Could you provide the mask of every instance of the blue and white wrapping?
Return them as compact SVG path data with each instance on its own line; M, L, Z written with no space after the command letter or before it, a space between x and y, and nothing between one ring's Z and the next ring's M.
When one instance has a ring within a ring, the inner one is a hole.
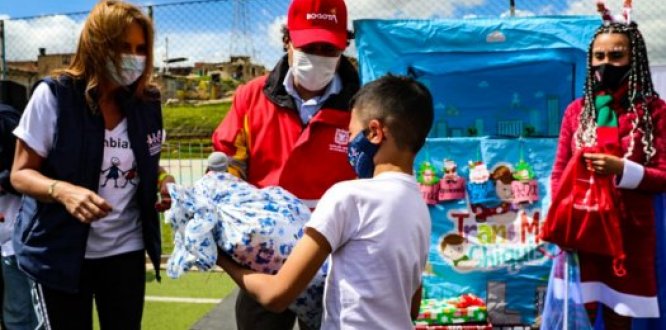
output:
M202 270L209 270L216 265L218 247L238 263L250 269L264 273L275 274L286 260L292 249L303 234L303 227L310 217L311 213L308 207L294 195L279 187L268 187L260 189L227 173L210 172L196 182L193 187L185 187L173 184L168 187L172 200L172 206L166 220L174 230L174 249L167 266L167 275L176 279L194 266ZM300 319L314 328L318 328L321 320L323 291L327 267L326 263L313 279L307 288L290 307Z

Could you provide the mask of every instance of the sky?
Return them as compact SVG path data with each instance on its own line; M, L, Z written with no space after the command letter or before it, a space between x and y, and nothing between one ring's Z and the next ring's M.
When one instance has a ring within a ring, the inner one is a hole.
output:
M79 12L88 11L99 1L95 0L20 0L0 0L0 15L8 16L13 18L55 14L62 13ZM131 0L129 2L139 5L160 4L178 2L183 0Z
M167 58L184 57L188 59L183 65L190 65L194 62L225 62L230 55L250 55L259 63L271 68L281 55L280 26L284 24L289 0L247 0L201 1L190 3L186 0L128 0L140 6L154 5L154 19L156 28L155 45L155 62L158 66ZM88 12L98 0L0 0L0 19L5 19L7 60L35 60L39 48L46 48L47 53L60 53L73 52L85 15L54 15L76 12ZM351 21L360 18L462 18L469 19L507 17L509 12L508 0L346 0ZM647 40L652 62L666 64L666 39L660 36L666 26L662 17L666 14L666 3L662 0L642 0L635 2L635 15ZM595 14L595 0L516 0L516 16L577 14ZM609 5L618 13L621 0L608 0ZM353 43L347 53L353 55L355 51ZM239 2L245 3L245 7L237 6ZM18 18L34 17L30 19ZM49 16L34 18L43 15Z

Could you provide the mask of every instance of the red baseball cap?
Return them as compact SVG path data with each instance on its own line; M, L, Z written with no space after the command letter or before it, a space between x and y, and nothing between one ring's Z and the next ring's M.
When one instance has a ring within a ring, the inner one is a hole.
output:
M347 43L347 11L346 6L343 0L293 0L289 8L287 25L292 43L296 47L301 47L310 43L321 42L329 43L342 50L346 49Z

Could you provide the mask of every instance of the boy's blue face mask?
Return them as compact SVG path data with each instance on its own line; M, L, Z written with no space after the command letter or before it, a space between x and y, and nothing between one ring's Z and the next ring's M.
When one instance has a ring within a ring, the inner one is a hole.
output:
M374 173L374 169L375 165L373 159L379 147L379 145L374 144L369 141L366 136L368 129L365 129L356 135L348 144L348 158L351 165L359 178L371 178Z

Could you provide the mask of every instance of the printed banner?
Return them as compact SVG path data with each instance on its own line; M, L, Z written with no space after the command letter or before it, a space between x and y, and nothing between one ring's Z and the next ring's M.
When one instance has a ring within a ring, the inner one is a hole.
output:
M425 298L453 298L465 293L477 295L486 301L489 319L493 325L530 325L541 312L550 268L550 259L556 248L539 240L538 235L544 221L550 197L549 178L558 139L502 139L480 138L449 138L445 139L429 139L417 158L416 169L423 196L429 202L432 221L431 247L424 282Z

